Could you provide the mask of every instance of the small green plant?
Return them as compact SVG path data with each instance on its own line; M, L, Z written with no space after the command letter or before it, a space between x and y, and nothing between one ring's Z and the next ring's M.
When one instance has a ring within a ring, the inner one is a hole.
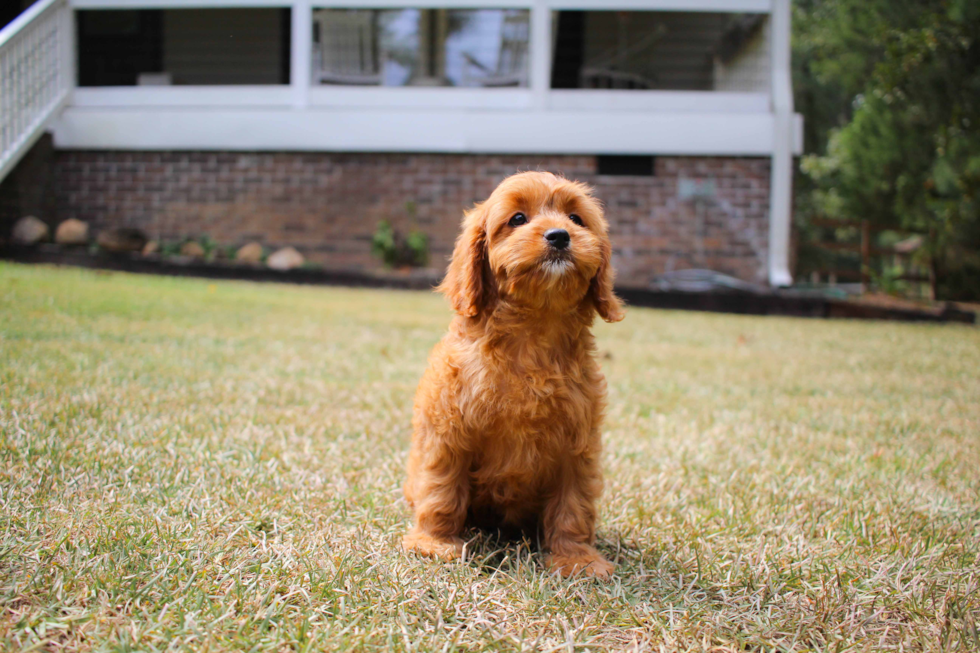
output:
M382 220L378 225L375 232L372 237L371 250L374 256L381 259L388 266L394 266L397 256L397 251L395 233L390 223L386 220Z
M428 261L428 236L417 229L413 229L405 238L386 220L382 220L378 225L372 237L371 253L383 261L387 267L400 267L404 266L419 267L424 266Z
M909 295L909 284L902 280L904 270L901 265L884 265L879 273L872 269L870 274L872 285L880 291L890 295Z
M419 267L425 266L428 262L429 255L428 250L429 246L428 237L425 233L417 229L410 232L406 240L406 245L412 256L415 265Z
M179 241L169 241L161 243L160 248L160 255L164 257L171 257L180 255L180 251L182 246L185 241L180 239Z
M220 247L218 243L208 235L205 234L198 239L197 240L205 252L204 258L208 260L214 259L218 253Z

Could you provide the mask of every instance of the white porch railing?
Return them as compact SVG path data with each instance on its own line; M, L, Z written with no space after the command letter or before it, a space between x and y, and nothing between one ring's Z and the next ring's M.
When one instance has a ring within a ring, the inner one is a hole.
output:
M68 98L73 86L73 22L68 0L41 0L0 31L0 181L4 178L43 132L49 120L56 115Z

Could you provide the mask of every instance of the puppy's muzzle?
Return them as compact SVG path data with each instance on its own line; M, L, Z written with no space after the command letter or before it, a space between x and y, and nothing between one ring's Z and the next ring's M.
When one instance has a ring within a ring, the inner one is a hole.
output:
M548 242L551 248L561 251L568 249L570 242L570 234L564 229L551 229L545 232L544 237Z

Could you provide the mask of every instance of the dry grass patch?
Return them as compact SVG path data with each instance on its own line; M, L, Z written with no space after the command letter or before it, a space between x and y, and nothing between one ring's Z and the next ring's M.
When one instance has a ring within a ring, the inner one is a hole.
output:
M444 565L404 554L397 545L410 517L399 492L410 433L411 399L428 351L448 324L448 310L438 297L421 293L221 283L0 264L0 648L7 650L619 650L980 650L980 330L964 327L742 317L633 309L623 324L597 328L611 391L604 460L608 486L601 505L600 548L620 565L613 582L564 581L546 574L536 547L472 533L470 561Z

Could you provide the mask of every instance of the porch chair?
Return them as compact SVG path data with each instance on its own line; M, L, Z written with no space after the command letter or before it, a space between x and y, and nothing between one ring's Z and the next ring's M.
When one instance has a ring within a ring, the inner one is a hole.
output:
M320 64L314 75L315 80L322 84L353 85L382 85L383 59L377 40L377 33L372 11L319 10L313 15L319 36L319 54Z
M471 54L466 52L461 53L467 63L464 67L464 81L469 79L470 66L484 73L474 80L483 87L528 87L529 22L527 12L509 12L504 18L501 32L500 47L496 68L492 70L480 62Z
M619 16L619 31L617 43L594 58L589 64L580 70L580 87L586 89L654 89L657 81L652 76L631 72L625 69L640 56L657 45L663 38L667 30L663 24L631 45L628 40L627 18L622 11Z

